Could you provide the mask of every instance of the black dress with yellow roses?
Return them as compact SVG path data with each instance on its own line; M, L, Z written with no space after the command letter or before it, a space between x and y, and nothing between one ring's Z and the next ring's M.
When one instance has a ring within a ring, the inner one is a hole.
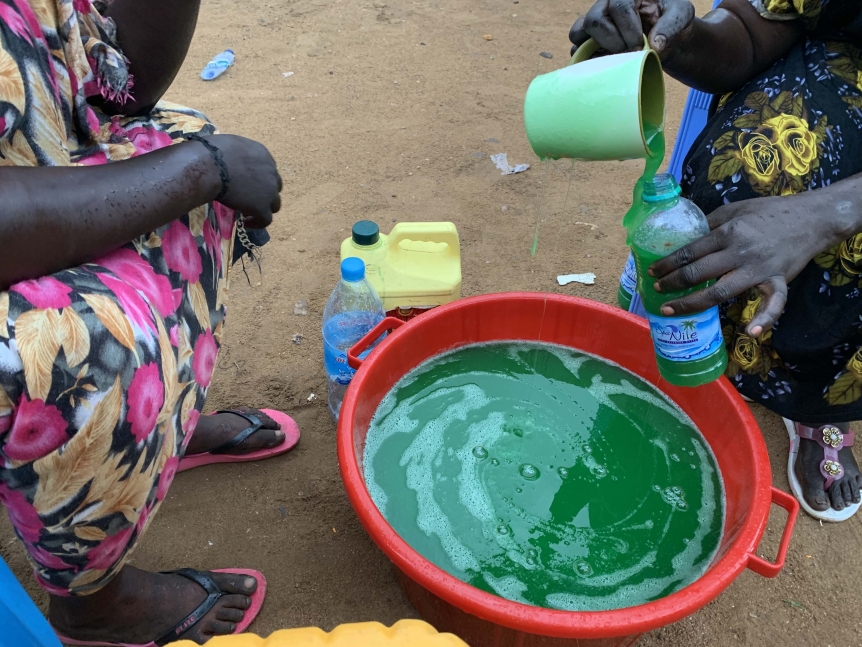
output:
M862 1L851 0L749 0L765 19L803 21L808 35L781 60L737 92L721 97L707 126L693 146L686 161L682 189L707 213L729 202L815 190L862 172ZM773 330L756 339L743 333L761 299L754 289L722 306L723 329L729 353L728 376L742 393L785 417L801 422L844 422L862 419L862 233L816 257L790 285L787 308Z

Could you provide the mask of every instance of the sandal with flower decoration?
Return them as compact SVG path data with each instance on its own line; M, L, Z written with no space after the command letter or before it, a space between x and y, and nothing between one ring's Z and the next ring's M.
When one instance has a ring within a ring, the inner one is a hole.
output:
M816 519L831 522L839 522L849 519L858 511L862 503L850 503L840 511L830 507L824 511L815 510L805 499L803 487L794 467L800 449L800 439L812 440L822 447L825 456L820 464L820 472L824 479L824 491L827 492L834 482L844 477L844 468L839 460L839 450L854 445L855 435L852 431L844 432L834 425L825 425L814 429L783 418L790 437L790 447L788 467L788 474L791 490L806 513Z

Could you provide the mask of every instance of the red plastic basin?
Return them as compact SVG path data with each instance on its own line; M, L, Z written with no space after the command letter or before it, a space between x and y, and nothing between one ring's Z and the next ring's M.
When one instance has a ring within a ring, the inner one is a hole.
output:
M782 569L799 506L793 497L771 487L770 463L761 433L751 413L726 378L696 389L676 388L659 379L647 325L639 319L617 309L578 298L530 293L504 293L467 299L439 307L410 322L386 319L350 352L350 364L359 368L341 408L337 442L340 468L349 499L368 534L399 569L407 595L422 616L439 630L455 633L473 647L625 646L634 644L641 634L687 617L715 598L746 568L772 578ZM368 426L381 400L402 376L429 358L462 345L496 340L542 341L577 348L613 361L659 387L691 417L713 450L723 477L726 496L726 519L723 539L712 565L700 579L676 593L645 605L601 612L571 612L534 607L510 601L470 586L427 561L394 531L372 501L363 478L362 459ZM776 562L769 562L754 554L766 524L772 502L789 511ZM364 362L358 359L358 353L388 329L393 331Z

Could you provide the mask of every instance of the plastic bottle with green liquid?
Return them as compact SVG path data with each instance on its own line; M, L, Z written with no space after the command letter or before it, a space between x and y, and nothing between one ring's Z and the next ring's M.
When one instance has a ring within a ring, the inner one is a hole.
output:
M660 174L644 180L641 205L628 225L628 240L634 257L637 273L637 289L647 313L658 367L663 378L673 385L695 387L711 382L723 374L727 364L727 356L722 335L718 307L713 307L703 312L678 316L663 316L660 309L664 303L707 287L715 281L710 281L686 290L669 293L654 291L654 281L647 271L654 262L709 233L708 221L702 211L690 201L680 197L681 189L671 174Z
M644 123L644 135L647 145L649 154L645 159L645 164L643 173L634 186L632 204L623 219L623 225L628 231L632 231L631 225L642 204L643 187L646 180L653 178L661 165L666 151L666 145L663 127ZM627 311L631 311L631 306L637 285L637 272L633 254L629 253L624 269L620 277L617 299L620 306ZM642 311L635 313L641 315Z

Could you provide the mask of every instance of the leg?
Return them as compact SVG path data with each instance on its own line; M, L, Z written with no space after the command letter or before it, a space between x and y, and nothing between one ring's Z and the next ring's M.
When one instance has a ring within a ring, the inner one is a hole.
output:
M153 640L187 616L205 597L201 587L180 576L147 573L123 565L168 491L202 408L216 360L223 323L227 265L233 241L233 214L219 213L209 205L91 265L14 286L0 300L0 414L0 453L7 468L0 470L0 495L26 548L38 581L51 595L49 614L57 629L74 639L133 642ZM184 636L200 642L213 635L231 632L244 613L256 582L234 576L214 575L218 587L228 594ZM230 415L204 426L196 443L216 443L218 434L230 431ZM263 429L236 450L264 447L279 440L276 431Z

